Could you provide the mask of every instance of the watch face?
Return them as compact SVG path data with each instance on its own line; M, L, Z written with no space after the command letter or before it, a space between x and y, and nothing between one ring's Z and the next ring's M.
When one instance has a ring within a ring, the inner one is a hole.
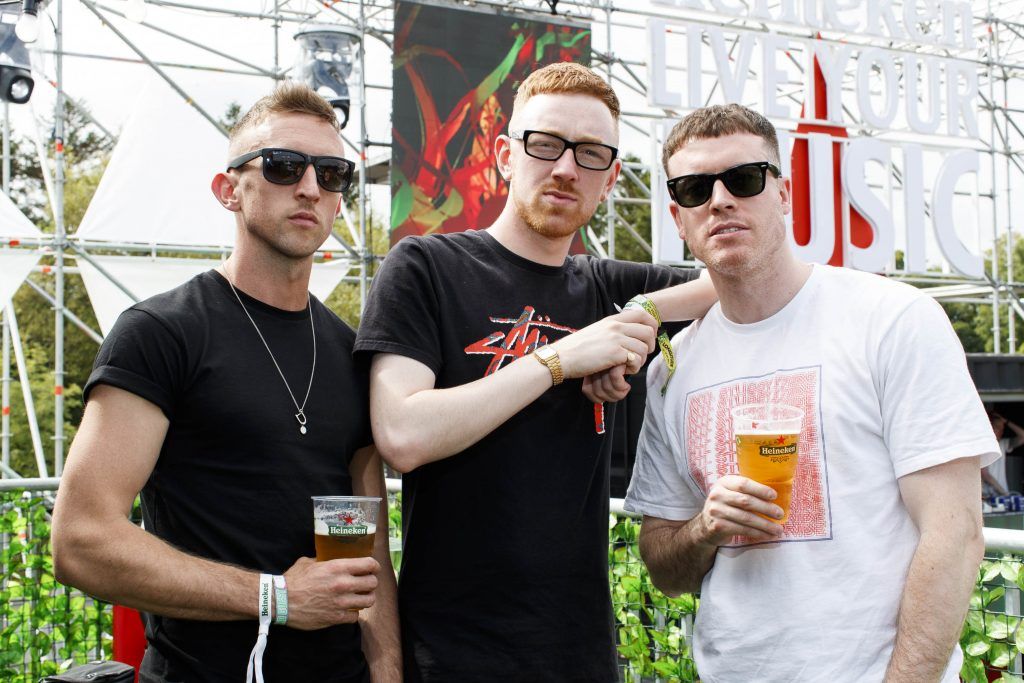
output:
M540 358L544 360L548 360L556 355L555 350L548 346L543 346L538 348L535 352Z

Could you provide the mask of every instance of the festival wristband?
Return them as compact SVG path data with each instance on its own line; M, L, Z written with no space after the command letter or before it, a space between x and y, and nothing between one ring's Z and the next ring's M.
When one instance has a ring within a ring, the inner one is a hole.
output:
M626 309L639 307L649 313L656 321L660 328L662 321L658 308L650 298L643 294L638 294L629 300L624 307Z
M286 582L284 576L280 575L274 575L273 580L275 601L275 610L273 623L277 625L286 625L288 617L288 603Z
M255 678L256 683L264 683L262 667L264 653L266 646L271 621L272 589L272 577L268 574L259 574L258 608L259 622L258 637L248 661L246 683Z
M667 390L667 386L675 371L676 365L674 354L667 332L661 327L662 321L659 310L652 300L641 294L630 299L623 309L636 308L641 308L651 315L656 321L659 327L657 341L668 372L667 377L661 388L661 395L664 396Z

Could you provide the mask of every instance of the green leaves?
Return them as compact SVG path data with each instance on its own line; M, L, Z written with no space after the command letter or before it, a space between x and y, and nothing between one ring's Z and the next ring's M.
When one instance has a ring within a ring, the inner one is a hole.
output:
M673 682L690 682L698 680L690 649L689 634L692 630L692 618L696 611L698 601L692 594L670 599L654 587L640 557L638 542L640 525L629 518L617 518L613 516L610 533L609 560L609 574L619 642L618 651L621 657L627 660L627 681L640 676L645 680L656 677Z
M110 656L112 621L109 605L94 600L58 583L53 576L49 545L50 531L47 502L42 497L13 492L0 494L0 577L0 680L13 683L33 683L42 677L65 670L72 665Z
M1015 668L1017 658L1024 650L1024 637L1019 608L1024 580L1021 558L1005 555L997 559L986 559L980 566L976 586L971 597L969 609L959 642L965 655L960 677L967 683L987 683L989 670L1002 670L1000 681L1023 681Z

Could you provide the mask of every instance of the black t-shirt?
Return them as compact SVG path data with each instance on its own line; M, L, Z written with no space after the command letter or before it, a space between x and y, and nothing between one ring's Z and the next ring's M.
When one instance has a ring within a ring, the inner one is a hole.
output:
M581 380L568 380L547 392L468 450L407 473L403 479L403 558L399 588L406 680L454 683L461 681L618 681L607 573L610 435L596 432L594 407L581 392ZM691 274L657 266L574 256L558 267L541 265L513 254L486 232L471 232L404 239L392 249L375 279L357 336L356 352L393 352L422 362L436 374L436 388L459 386L478 379L545 344L612 314L633 296L687 280ZM608 406L606 424L612 425L614 406Z
M315 298L311 299L317 346L315 377L305 409L308 433L300 434L294 405L262 342L221 274L211 270L174 289L125 310L100 348L85 394L98 384L112 385L141 396L159 407L171 422L153 472L141 493L145 529L187 553L268 573L281 574L301 556L314 556L311 496L352 494L348 465L354 452L370 443L366 372L357 368L351 354L355 333ZM147 616L148 670L169 680L241 682L257 633L256 620L212 622ZM323 680L351 682L369 680L357 625L345 625L310 632L272 625L263 662L267 681ZM300 403L308 387L313 357L309 310L293 312L274 308L239 292Z

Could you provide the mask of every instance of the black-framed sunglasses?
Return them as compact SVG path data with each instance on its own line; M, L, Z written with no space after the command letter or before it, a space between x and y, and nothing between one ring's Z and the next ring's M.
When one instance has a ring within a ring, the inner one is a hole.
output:
M348 189L351 184L355 163L338 156L315 156L284 148L263 148L234 158L227 166L228 170L237 169L258 157L262 157L262 172L265 179L269 182L280 185L290 185L299 182L309 165L313 165L317 182L320 187L329 192L340 193Z
M531 130L510 131L509 137L523 142L525 152L529 156L542 160L553 161L560 158L566 149L572 149L576 164L585 169L602 171L609 169L617 156L617 148L604 144L589 142L573 142L548 132Z
M734 197L745 198L760 194L766 186L766 175L769 170L776 178L781 176L780 169L772 163L765 161L741 164L725 170L717 174L696 174L680 176L667 181L669 192L676 203L685 208L691 208L703 205L712 197L715 181L720 180Z

